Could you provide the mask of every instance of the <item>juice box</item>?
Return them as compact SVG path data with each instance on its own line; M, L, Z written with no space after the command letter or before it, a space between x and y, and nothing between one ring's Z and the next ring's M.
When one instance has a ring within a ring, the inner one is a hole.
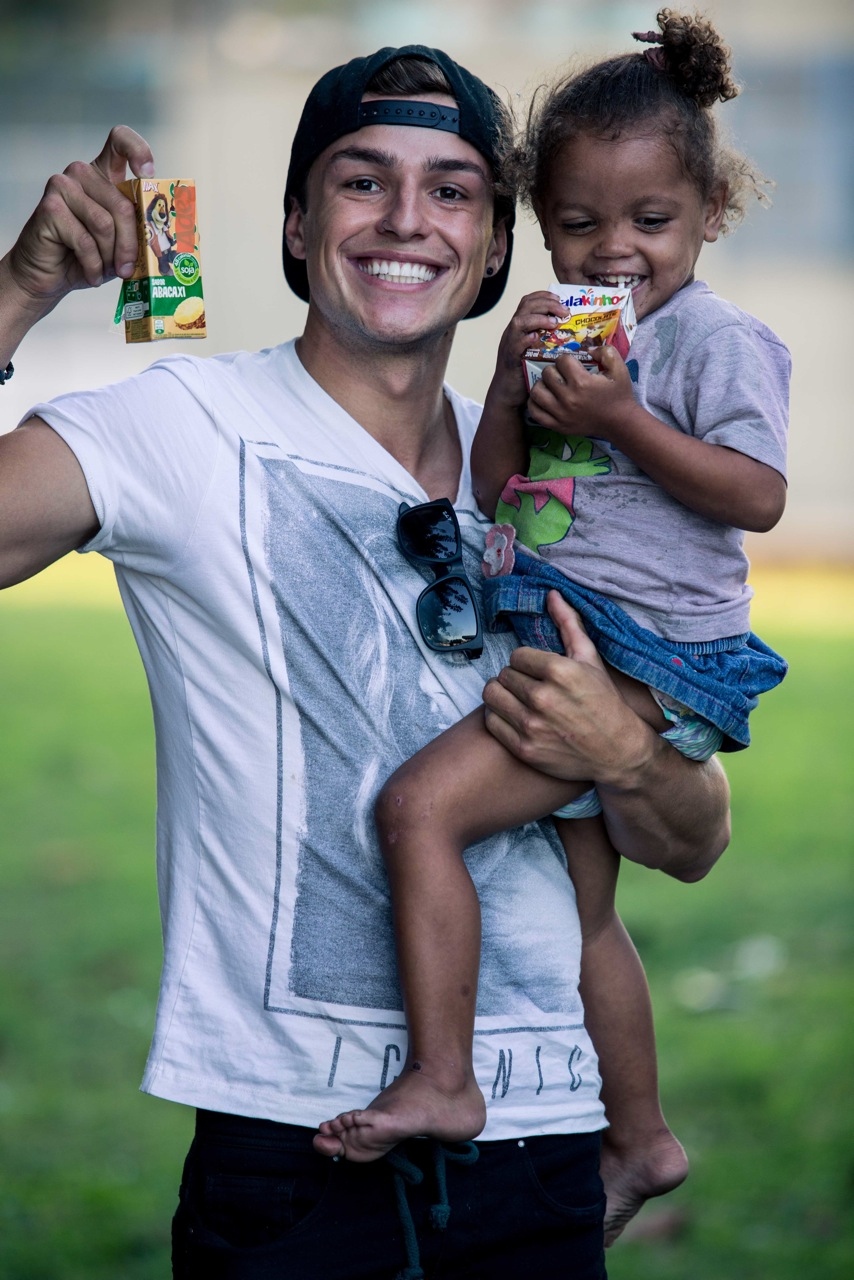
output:
M119 184L119 188L135 205L138 236L138 255L132 278L123 281L115 316L116 324L124 320L126 342L133 343L169 338L205 338L206 333L197 223L195 181L187 179L133 178Z
M523 357L523 369L528 390L532 388L542 375L544 369L566 353L575 358L591 373L600 372L591 353L598 347L612 344L625 359L637 325L630 288L620 288L552 283L548 290L557 295L569 312L554 329L542 333L537 344L525 350Z

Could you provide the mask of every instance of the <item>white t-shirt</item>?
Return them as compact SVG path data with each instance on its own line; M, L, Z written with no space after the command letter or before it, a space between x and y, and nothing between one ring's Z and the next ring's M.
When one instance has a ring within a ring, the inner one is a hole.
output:
M412 476L306 374L291 343L261 353L169 358L122 384L62 398L34 410L69 443L83 469L102 528L86 548L111 558L149 679L155 719L158 774L157 845L165 956L154 1038L142 1087L153 1094L198 1107L312 1126L343 1109L365 1105L400 1070L406 1046L385 874L374 831L373 804L378 788L401 762L480 702L483 682L505 664L511 640L490 634L478 662L432 654L419 638L414 605L426 579L400 555L394 534L398 504L428 500ZM548 823L506 833L473 847L466 856L484 912L474 1069L490 1108L485 1138L598 1130L604 1123L596 1058L583 1024L578 991L580 936L574 896L559 843ZM450 392L465 460L457 502L468 572L476 586L485 520L474 505L467 459L480 408Z

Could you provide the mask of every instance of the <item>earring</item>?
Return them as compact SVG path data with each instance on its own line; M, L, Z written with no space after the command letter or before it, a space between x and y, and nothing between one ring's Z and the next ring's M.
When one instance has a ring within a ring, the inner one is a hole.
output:
M486 273L485 273L487 277L491 277L494 273L494 268L490 266L486 268Z

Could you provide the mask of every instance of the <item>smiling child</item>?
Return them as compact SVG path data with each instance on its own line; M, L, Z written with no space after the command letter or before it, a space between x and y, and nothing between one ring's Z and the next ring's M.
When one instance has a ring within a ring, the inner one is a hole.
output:
M748 717L759 696L782 680L787 664L750 631L743 532L772 529L783 513L790 354L768 327L719 297L693 275L701 249L739 219L749 196L761 196L762 182L747 160L719 144L711 107L736 95L726 50L709 22L661 10L656 31L635 36L650 48L595 64L546 95L528 126L526 187L560 283L631 290L639 326L626 361L611 347L596 348L593 376L568 355L549 366L528 395L520 365L523 351L566 312L553 293L525 296L503 337L473 452L474 489L482 510L500 521L502 555L490 557L484 591L487 625L513 627L522 644L563 653L567 636L578 661L604 660L600 678L612 681L636 712L691 761L748 746ZM406 1068L367 1108L323 1123L317 1149L353 1160L373 1160L406 1137L425 1134L448 1141L475 1137L484 1123L484 1105L472 1068L471 1047L480 927L479 906L462 853L489 834L554 814L577 896L583 931L582 990L589 1028L598 1053L610 1126L603 1143L602 1173L608 1198L606 1243L612 1242L647 1197L675 1188L687 1174L687 1159L659 1109L652 1017L643 969L614 908L620 831L606 830L597 793L613 785L607 774L569 784L523 765L487 732L477 712L430 744L391 777L379 799L378 824L392 889L401 977L410 1039ZM579 613L589 640L573 624L567 604Z

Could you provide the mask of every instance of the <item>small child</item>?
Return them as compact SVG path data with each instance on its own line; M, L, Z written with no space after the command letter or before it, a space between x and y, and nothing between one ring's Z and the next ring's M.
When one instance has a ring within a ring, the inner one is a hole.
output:
M484 594L487 624L513 627L522 643L563 653L568 614L554 592L576 609L621 695L651 725L691 760L748 746L747 720L759 694L780 683L787 666L750 631L743 530L770 530L784 511L789 354L772 332L693 278L701 247L742 216L747 195L761 196L761 181L747 162L718 143L711 106L735 96L727 51L709 22L661 10L659 32L636 35L651 48L608 60L566 80L547 96L529 122L525 187L560 283L630 289L639 326L626 361L611 346L596 349L597 377L564 355L527 394L521 368L522 352L566 312L553 293L524 297L503 337L471 460L481 510L501 521L488 540ZM609 840L594 789L537 773L503 749L475 712L430 744L388 780L377 807L381 845L389 873L409 1039L406 1070L366 1108L323 1123L314 1145L325 1154L370 1161L411 1135L460 1141L477 1135L486 1118L471 1059L480 932L479 903L461 854L468 844L554 812L578 899L583 938L582 989L588 1025L599 1056L609 1123L601 1165L608 1198L606 1244L611 1242L647 1197L669 1191L686 1177L686 1157L659 1110L652 1014L643 969L613 906L619 858Z

